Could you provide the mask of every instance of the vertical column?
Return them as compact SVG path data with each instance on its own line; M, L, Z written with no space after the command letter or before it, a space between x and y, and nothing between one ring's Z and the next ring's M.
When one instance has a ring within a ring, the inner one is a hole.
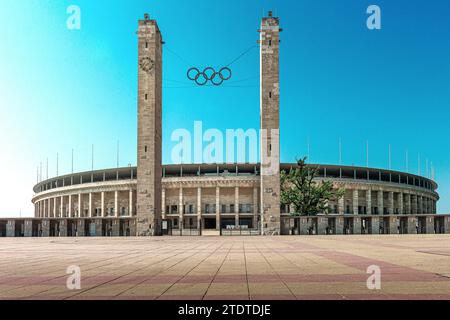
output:
M51 217L51 208L50 210L51 204L50 199L48 199L46 200L47 206L46 204L47 208L47 213L46 213L49 218Z
M253 187L253 228L255 228L257 227L258 211L258 191L257 187Z
M57 200L55 196L53 199L53 217L55 217L56 219L57 215Z
M60 213L60 217L64 217L65 216L64 207L64 198L62 195L60 198L60 209L59 207Z
M367 190L366 191L366 209L368 214L372 214L372 192L370 188Z
M356 215L358 214L359 200L359 191L358 189L354 189L353 192L353 214Z
M91 191L89 194L89 200L88 215L90 219L92 216L92 211L93 203L92 198L93 196Z
M179 221L180 230L182 230L184 226L184 217L183 194L183 189L181 186L179 189L179 201L178 205Z
M235 188L235 221L235 226L239 226L239 188L237 185Z
M129 207L128 212L130 217L133 216L133 191L131 188L129 191ZM163 214L163 218L165 218L165 214ZM166 206L164 205L161 207L163 208Z
M47 207L47 200L43 200L43 211L44 217L50 217L48 216Z
M403 194L401 191L398 195L398 200L399 212L400 214L404 214L404 203Z
M220 230L221 226L220 217L220 187L218 186L216 186L216 195L215 199L216 207L216 230Z
M340 215L344 214L344 196L343 196L339 198L338 201L338 208L339 214L342 214Z
M202 208L201 205L201 187L198 187L197 190L197 220L198 226L201 226Z
M73 217L72 202L72 195L67 196L69 197L68 202L68 208L69 212L68 217Z
M263 235L272 235L280 233L280 174L279 121L279 36L280 31L279 24L279 19L272 16L272 12L269 12L268 17L264 17L261 22L260 35L260 114L260 118L261 140L260 144L261 174L261 185L260 189L261 195L261 229Z
M80 192L78 195L78 217L82 217L83 215L83 208L82 195Z
M118 192L116 189L114 196L114 213L116 218L119 217L119 211L118 196Z
M377 201L378 211L380 215L383 215L384 213L383 192L384 191L380 190L378 191L377 192Z
M413 214L417 214L417 199L415 195L414 194L410 194L411 208L411 213Z
M407 192L404 196L406 201L405 202L405 211L407 214L411 214L411 195L408 193Z
M418 212L419 214L423 214L424 213L423 210L423 199L422 195L418 195L417 198L418 196Z
M139 59L138 76L138 131L137 196L137 213L136 232L138 236L161 236L162 166L162 43L162 36L156 21L149 18L147 13L143 20L139 20L138 35L138 55Z
M391 190L388 194L388 212L389 214L393 214L394 212L394 194Z
M103 190L101 193L101 214L103 217L107 217L107 213L105 209L105 193Z
M164 188L162 188L161 210L162 212L162 219L166 219L166 189ZM129 191L132 192L132 190Z

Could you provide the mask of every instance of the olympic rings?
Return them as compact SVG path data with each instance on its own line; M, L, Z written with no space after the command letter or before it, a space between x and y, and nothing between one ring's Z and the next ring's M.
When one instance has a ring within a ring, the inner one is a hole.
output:
M196 85L202 86L206 85L209 80L213 85L218 86L222 84L225 81L229 80L232 76L232 72L230 68L226 67L221 68L217 73L214 68L210 67L206 67L201 73L198 68L192 67L187 72L187 78L192 81L195 81Z

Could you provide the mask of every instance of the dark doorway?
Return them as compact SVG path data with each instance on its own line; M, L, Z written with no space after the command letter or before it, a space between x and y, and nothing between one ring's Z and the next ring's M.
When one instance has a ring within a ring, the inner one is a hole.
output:
M6 221L0 221L0 237L6 237L7 223Z
M372 234L372 219L370 218L362 218L361 221L361 234Z
M417 230L418 234L426 234L426 217L418 217L418 221Z
M435 229L435 233L438 234L444 234L445 232L445 218L443 217L435 217L434 219Z
M41 222L33 220L32 223L32 237L41 237L42 235L42 227Z
M106 220L102 220L102 235L107 237L111 237L112 235L112 226L113 228L112 222L113 224L112 220L110 220L104 219Z
M68 220L67 223L67 236L69 237L73 237L77 236L77 228L78 226L76 221L74 220Z
M328 225L326 229L326 233L327 235L331 235L336 234L336 218L328 218Z
M344 234L352 234L354 233L353 228L354 224L354 218L344 218Z
M221 221L221 228L224 229L231 228L231 226L234 226L235 228L235 219L233 218L222 218ZM206 220L205 218L205 222L206 224Z
M131 233L130 228L130 221L128 220L120 220L119 231L119 236L122 236L129 237Z
M380 225L380 234L389 234L390 232L390 218L388 217L384 217L381 222Z
M18 220L20 221L15 221L15 237L24 237L24 221L22 221Z
M50 220L49 232L49 236L52 237L59 237L60 233L59 222L55 220Z
M162 234L165 235L172 235L172 220L168 219L164 219L163 221L162 219Z
M249 229L253 228L253 218L239 218L239 225L244 227L245 228Z

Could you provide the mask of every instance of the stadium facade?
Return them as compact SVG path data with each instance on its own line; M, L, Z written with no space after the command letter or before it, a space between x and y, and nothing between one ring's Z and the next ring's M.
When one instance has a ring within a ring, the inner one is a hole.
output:
M0 236L140 236L163 235L221 235L356 234L413 234L450 233L450 217L436 214L436 204L439 199L436 183L427 178L403 172L354 166L320 165L318 180L330 180L336 189L345 189L345 195L338 200L329 202L330 213L310 217L293 215L293 207L280 204L280 171L292 168L297 164L280 164L279 136L279 35L281 31L278 19L270 14L261 21L260 36L261 89L260 96L260 130L268 134L261 134L260 147L260 164L210 164L162 165L162 56L163 40L157 23L146 15L139 23L138 36L138 139L137 167L118 168L70 174L42 181L34 187L33 203L35 208L35 218L0 219Z

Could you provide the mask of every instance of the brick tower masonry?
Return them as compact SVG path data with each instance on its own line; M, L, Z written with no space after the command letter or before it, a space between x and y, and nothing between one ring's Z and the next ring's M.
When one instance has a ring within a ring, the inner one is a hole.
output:
M260 157L261 163L261 226L262 234L267 235L272 235L279 234L280 230L280 154L279 131L279 34L281 30L279 27L279 19L272 16L270 11L268 16L262 19L260 34L260 80L261 84L260 99L260 118L261 138L260 149L261 153Z
M155 19L151 21L146 13L144 20L139 20L138 39L138 53L139 57L138 74L138 137L137 182L137 223L136 230L138 236L161 235L161 228L162 168L162 43L162 37Z

